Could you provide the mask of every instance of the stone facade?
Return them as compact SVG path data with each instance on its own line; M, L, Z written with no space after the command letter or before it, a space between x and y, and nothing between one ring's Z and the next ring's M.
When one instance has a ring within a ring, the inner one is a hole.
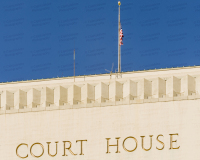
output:
M200 99L200 67L187 67L183 68L152 70L146 71L128 72L120 74L108 74L102 75L80 76L75 78L75 83L74 77L4 83L0 84L0 143L0 155L4 160L23 159L50 159L63 160L67 158L72 159L102 160L111 159L139 159L143 160L178 159L189 159L197 160L200 156L200 139L198 135L200 131L200 111L199 107Z
M73 78L63 78L27 81L23 82L4 83L0 85L0 94L1 92L0 101L0 113L21 112L41 110L72 108L89 107L127 104L169 101L189 99L196 99L200 98L200 68L198 67L192 68L172 69L168 69L137 72L129 72L118 75L115 74L107 75L83 76L77 77L75 83Z

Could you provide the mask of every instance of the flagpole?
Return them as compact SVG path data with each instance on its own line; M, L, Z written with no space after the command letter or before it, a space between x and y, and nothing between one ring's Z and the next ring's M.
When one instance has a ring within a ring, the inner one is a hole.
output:
M75 81L75 48L74 50L74 83Z
M121 27L120 18L120 7L121 3L122 2L118 1L119 9L118 22L118 71L120 74L121 70L121 52L120 39L120 31Z

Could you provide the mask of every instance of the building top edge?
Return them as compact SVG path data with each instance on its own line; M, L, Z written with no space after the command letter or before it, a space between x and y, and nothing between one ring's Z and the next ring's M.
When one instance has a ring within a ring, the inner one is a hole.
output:
M153 69L145 70L131 71L127 71L123 72L122 70L121 74L126 75L126 74L141 73L157 72L164 71L180 70L191 69L200 68L200 66L189 66L187 67L183 67L169 68ZM69 79L73 80L74 78L74 76L70 76L68 77L62 77L52 78L40 79L20 81L4 82L0 82L0 86L8 84L18 84L23 83L40 82L56 80L64 80ZM83 75L75 76L75 79L89 77L107 76L111 75L110 74L110 73L102 73L104 74L99 74ZM118 74L116 73L111 73L113 74Z
M64 105L64 108L76 108L81 106L86 108L96 106L100 106L120 104L141 103L149 103L178 100L185 100L200 99L200 66L196 67L185 67L166 69L159 69L143 71L139 71L116 73L82 76L78 76L74 79L73 77L69 78L69 77L31 81L22 81L14 83L9 83L4 85L0 85L0 114L3 113L17 112L21 110L34 111L40 111L40 109L63 109L59 107Z

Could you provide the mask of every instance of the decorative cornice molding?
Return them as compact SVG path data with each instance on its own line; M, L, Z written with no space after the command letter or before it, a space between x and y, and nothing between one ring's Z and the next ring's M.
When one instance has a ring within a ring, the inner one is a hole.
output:
M13 83L5 83L0 85L0 114L18 113L36 111L69 109L84 108L120 105L125 105L145 103L150 103L174 101L200 99L200 67L183 67L185 68L173 69L162 69L149 71L125 72L120 75L115 73L111 74L76 77L76 82L73 82L74 78L67 78L47 79L35 81L24 81Z

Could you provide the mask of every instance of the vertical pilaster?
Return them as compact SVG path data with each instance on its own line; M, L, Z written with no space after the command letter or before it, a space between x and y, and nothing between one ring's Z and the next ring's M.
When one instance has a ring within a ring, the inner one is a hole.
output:
M30 89L27 93L27 107L30 108L36 108L38 104L39 105L41 102L41 92L38 90L34 88Z
M114 101L118 101L123 98L123 84L122 84L119 82L115 81L115 82L110 83L109 88L109 101L114 102Z
M109 88L108 84L106 84L101 82L95 86L95 100L97 103L101 103L104 102L109 99Z
M95 87L92 85L87 83L82 87L81 88L81 102L83 102L85 104L93 102L95 99Z
M147 99L151 97L152 95L152 82L144 78L145 79L143 79L138 82L138 87L137 94L139 99Z
M14 93L14 108L17 109L23 109L27 107L27 93L24 91L19 89L19 90Z
M187 75L182 78L181 79L181 92L183 96L193 95L191 94L195 93L196 93L195 85L196 86L195 82L195 78L189 75Z
M44 87L41 91L41 107L48 107L52 104L54 104L54 90L47 87Z
M6 90L4 91L3 92L1 96L2 100L1 98L1 105L3 110L9 110L14 108L14 93L10 92Z
M71 105L77 104L81 102L81 87L74 85L73 85L69 87L68 90L68 103Z
M166 93L166 84L165 80L158 77L158 78L152 80L152 98L161 98L165 97Z
M63 104L67 103L68 100L67 99L68 94L67 93L68 91L66 90L68 89L61 86L59 86L55 88L54 91L54 103L56 106L65 105Z
M181 80L178 78L174 76L173 76L169 78L168 78L166 82L166 93L168 97L173 97L180 96L181 92Z

